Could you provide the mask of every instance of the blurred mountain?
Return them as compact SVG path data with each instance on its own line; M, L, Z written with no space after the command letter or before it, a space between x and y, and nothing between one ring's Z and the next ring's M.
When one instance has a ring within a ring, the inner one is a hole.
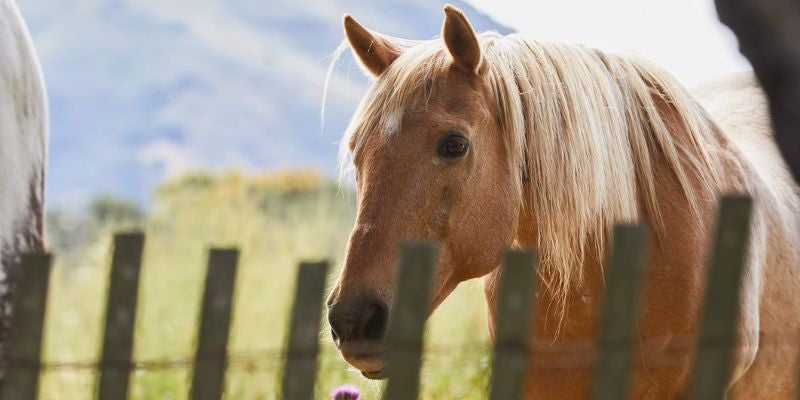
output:
M367 82L348 51L338 64L330 90L325 125L321 132L320 112L324 80L332 52L342 42L341 17L346 11L374 30L400 37L422 39L437 36L442 25L442 1L302 0L18 0L29 26L42 62L50 98L51 124L48 200L51 207L81 206L97 193L128 198L147 205L153 187L163 179L190 169L221 170L235 168L253 171L299 167L317 168L329 175L335 174L337 142ZM509 31L461 0L450 2L466 11L477 30Z

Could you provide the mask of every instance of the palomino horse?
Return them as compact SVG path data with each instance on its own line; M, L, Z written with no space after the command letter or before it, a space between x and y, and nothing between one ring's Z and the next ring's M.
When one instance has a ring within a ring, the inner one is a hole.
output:
M352 155L359 208L339 281L329 299L329 319L334 339L344 358L369 378L381 378L384 365L384 333L392 302L397 243L406 238L433 239L441 244L439 264L435 273L432 312L461 281L483 276L490 323L495 305L497 273L502 251L508 247L537 247L540 251L539 293L531 339L531 363L525 381L526 399L580 399L588 397L603 284L602 260L606 257L610 228L615 221L644 221L653 232L649 243L648 264L631 397L654 399L681 398L687 396L705 274L704 267L718 196L726 192L745 192L755 197L756 209L753 219L729 393L730 398L792 398L800 329L800 205L797 189L773 145L763 97L752 78L739 76L708 87L700 97L694 97L669 74L639 58L611 54L579 46L536 42L516 35L476 34L462 12L446 5L442 39L427 41L398 40L369 31L345 15L344 30L356 57L375 79L353 118L342 146L346 162Z
M10 316L10 302L13 295L15 278L19 271L19 260L21 252L44 251L43 212L47 127L47 111L44 87L38 61L25 25L13 0L0 0L0 361L5 361L5 342Z

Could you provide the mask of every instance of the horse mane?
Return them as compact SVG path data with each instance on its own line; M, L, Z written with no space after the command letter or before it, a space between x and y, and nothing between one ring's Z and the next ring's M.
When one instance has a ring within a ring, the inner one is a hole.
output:
M566 304L569 289L582 282L582 265L589 249L603 256L612 223L638 221L645 211L658 238L664 234L654 171L656 157L663 159L678 181L692 213L699 218L698 197L703 193L718 193L720 188L719 168L710 156L722 146L713 135L713 123L704 110L670 74L638 57L614 55L581 46L533 41L517 35L503 36L490 32L479 35L485 71L493 93L512 163L517 166L520 202L536 219L541 274L547 287L562 306ZM345 175L351 166L351 157L362 149L366 133L388 132L387 126L397 126L405 110L426 98L436 80L450 65L450 58L441 40L411 41L392 38L404 51L373 84L359 106L341 143L340 169ZM672 115L658 112L666 105ZM680 140L674 136L677 129L683 131Z

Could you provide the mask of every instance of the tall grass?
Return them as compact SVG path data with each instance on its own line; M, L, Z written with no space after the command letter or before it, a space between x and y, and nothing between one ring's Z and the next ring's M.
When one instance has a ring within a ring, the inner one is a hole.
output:
M147 234L133 357L142 361L192 357L207 253L210 247L238 247L241 251L229 351L235 356L226 376L226 399L277 399L281 365L280 351L285 341L297 264L302 260L329 259L338 271L347 235L353 222L355 196L310 172L251 177L232 174L221 176L193 174L166 184L156 191L152 208L144 217L129 211L104 223L86 217L83 223L99 225L80 230L87 238L57 255L48 306L44 356L47 362L98 361L112 233L120 229L140 228ZM428 325L427 340L428 351L423 369L423 398L485 398L488 362L485 308L478 284L467 281L437 311ZM131 384L131 399L183 399L188 395L191 365L180 365L176 368L134 371ZM324 399L332 388L348 382L360 388L367 399L379 397L380 385L363 378L342 361L323 328L317 396ZM42 375L40 395L42 399L84 399L92 397L96 376L92 369L50 369ZM56 243L69 242L68 238L53 238ZM336 273L331 274L328 284L333 285Z

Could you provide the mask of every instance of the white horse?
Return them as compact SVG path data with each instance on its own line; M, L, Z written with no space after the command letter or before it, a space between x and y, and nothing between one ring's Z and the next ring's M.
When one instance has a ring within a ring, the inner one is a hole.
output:
M10 303L14 290L15 277L18 273L20 253L44 250L43 208L44 204L44 179L46 159L47 125L47 111L45 90L40 67L27 29L14 0L0 0L0 362L5 360L5 351L10 312Z

